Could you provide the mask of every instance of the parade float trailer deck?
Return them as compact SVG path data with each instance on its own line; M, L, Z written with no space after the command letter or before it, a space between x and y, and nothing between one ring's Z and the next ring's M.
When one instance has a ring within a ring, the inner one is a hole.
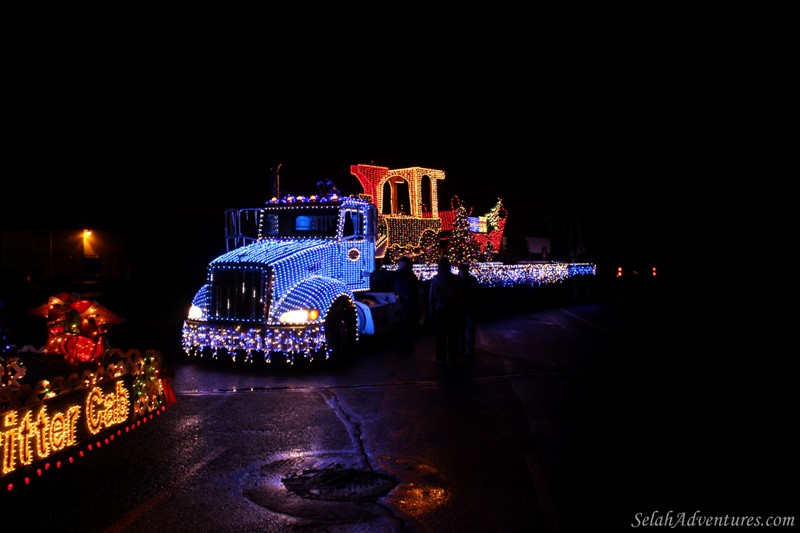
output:
M287 361L347 355L361 335L375 335L393 329L398 321L399 304L386 280L399 256L410 256L423 287L436 272L436 263L445 254L454 266L467 261L483 288L554 285L596 274L594 264L549 262L505 264L490 260L499 251L506 218L501 201L483 217L471 217L466 207L455 202L449 211L438 210L437 183L445 177L443 171L418 167L393 170L375 165L352 165L350 171L362 184L365 193L355 196L343 196L333 187L311 196L274 196L261 207L227 210L226 242L228 251L209 263L206 283L196 292L182 330L182 343L186 355L253 362L261 358L269 363L277 353ZM397 190L400 183L408 186L409 209L400 206ZM425 316L427 292L420 290L420 310ZM428 197L430 210L422 199Z

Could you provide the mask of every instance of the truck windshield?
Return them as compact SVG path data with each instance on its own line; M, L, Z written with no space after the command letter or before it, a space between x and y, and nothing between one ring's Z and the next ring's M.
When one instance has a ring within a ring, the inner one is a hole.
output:
M296 206L286 207L266 207L263 212L261 233L262 237L333 237L337 236L339 210L338 206L310 206L306 208Z

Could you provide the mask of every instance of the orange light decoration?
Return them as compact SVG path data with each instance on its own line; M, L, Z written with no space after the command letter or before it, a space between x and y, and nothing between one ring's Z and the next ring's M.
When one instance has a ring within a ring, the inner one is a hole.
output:
M47 320L48 332L48 339L43 353L61 355L72 365L89 362L100 358L108 352L107 333L112 325L123 323L123 318L94 301L82 300L78 294L59 293L50 297L47 303L30 310L30 314L43 317Z
M427 232L431 232L437 235L442 229L442 225L441 220L437 219L405 216L406 215L388 215L383 218L386 224L388 240L395 246L404 247L408 246L413 247L417 247L421 245L423 235Z
M445 172L441 170L418 167L413 167L391 170L387 167L359 164L350 166L351 174L355 176L361 184L364 191L363 197L369 200L378 210L379 214L386 215L400 215L397 184L404 182L408 184L410 206L408 216L419 219L430 219L439 220L438 199L438 182L445 179ZM429 214L423 211L423 186L428 186L432 205ZM391 197L391 212L385 213L383 209L384 197L384 187L388 183Z
M80 378L76 372L68 376L49 376L33 386L10 380L0 381L0 394L6 401L0 405L0 477L6 478L6 489L11 492L18 485L14 480L21 480L26 486L34 478L42 478L52 465L59 470L64 463L73 464L76 457L84 457L85 453L109 444L125 430L164 410L175 401L165 373L160 367L161 354L150 350L143 355L134 349L124 354L114 349L109 357L117 361L111 364L84 370ZM19 357L0 357L0 375L17 375L11 368L20 366ZM29 394L31 390L46 391L31 402ZM51 388L50 382L58 385Z
M457 197L451 201L452 209L440 211L438 207L438 181L445 179L445 171L419 167L412 167L392 170L387 167L360 164L350 166L351 174L358 179L364 191L363 197L378 208L390 247L398 251L398 255L407 255L416 256L412 249L425 247L424 238L428 234L436 236L443 231L450 231L456 228L457 209L462 203ZM507 213L502 206L500 199L486 216L489 231L484 234L474 234L475 240L479 247L479 252L485 255L500 249L506 222ZM409 213L400 212L398 198L397 185L404 182L408 184L410 206ZM385 213L383 208L386 184L389 188L391 212ZM425 186L429 187L431 206L424 206L422 200Z

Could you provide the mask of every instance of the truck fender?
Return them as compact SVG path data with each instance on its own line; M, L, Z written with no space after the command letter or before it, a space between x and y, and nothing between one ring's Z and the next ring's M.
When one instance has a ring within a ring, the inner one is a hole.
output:
M196 320L205 320L207 309L207 304L211 288L210 284L204 284L195 294L192 299L190 307L187 314L188 318Z
M346 295L350 300L354 300L353 294L342 281L322 276L310 276L286 293L282 300L272 307L270 322L277 322L278 318L282 313L293 310L314 308L320 311L319 321L324 322L326 316L334 301L342 295Z
M204 284L195 294L191 302L191 305L200 307L200 308L204 309L207 301L207 296L210 288L210 284Z
M356 307L358 319L358 328L359 334L366 334L370 335L375 333L375 326L369 305L366 304L360 301L354 301Z

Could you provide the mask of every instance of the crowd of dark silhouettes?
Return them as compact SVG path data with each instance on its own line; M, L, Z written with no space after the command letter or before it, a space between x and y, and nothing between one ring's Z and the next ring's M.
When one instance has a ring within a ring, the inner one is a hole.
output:
M437 266L437 273L431 278L427 301L429 316L431 317L435 339L435 363L443 363L454 362L458 359L473 360L475 355L476 334L475 325L475 312L478 294L478 279L469 272L469 264L465 263L459 264L458 274L453 273L450 261L445 257L440 260ZM414 348L414 339L419 322L419 307L423 301L420 297L421 284L412 267L411 259L404 256L398 260L394 281L394 292L398 296L401 306L401 316L398 349L403 355L410 355Z

